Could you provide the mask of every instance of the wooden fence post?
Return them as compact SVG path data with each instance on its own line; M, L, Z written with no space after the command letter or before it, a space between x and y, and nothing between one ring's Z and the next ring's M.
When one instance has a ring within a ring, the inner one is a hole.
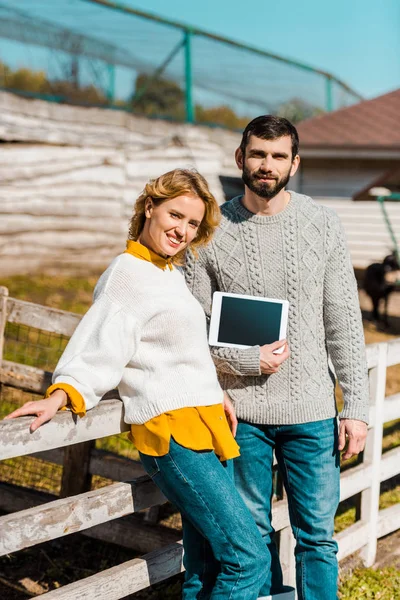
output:
M279 554L281 566L282 567L283 579L284 584L296 588L295 556L294 553L296 542L292 532L291 526L289 525L280 531L280 535Z
M371 487L361 492L361 508L360 512L361 520L368 525L368 543L361 550L360 555L366 567L372 566L375 561L378 535L380 489L380 473L384 417L384 408L386 381L387 355L388 348L386 342L378 345L378 364L370 370L370 398L371 404L374 408L374 419L371 427L368 432L364 455L363 464L371 466Z
M9 293L7 288L3 286L0 286L0 365L3 358L4 340L5 328L7 320L7 301Z
M63 470L60 497L63 498L79 494L90 491L91 487L92 476L89 470L92 447L96 444L94 440L84 442L68 446L64 450Z
M7 312L8 288L0 285L0 401L2 396L2 381L1 372L3 357L4 346L5 334L5 328L7 321Z

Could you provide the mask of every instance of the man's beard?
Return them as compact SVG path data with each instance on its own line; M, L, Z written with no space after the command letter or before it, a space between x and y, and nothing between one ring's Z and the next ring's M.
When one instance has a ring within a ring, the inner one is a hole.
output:
M242 180L247 187L261 198L270 199L274 197L286 186L290 179L290 170L280 179L275 179L275 181L269 183L261 181L256 175L251 173L249 169L244 164L242 174Z

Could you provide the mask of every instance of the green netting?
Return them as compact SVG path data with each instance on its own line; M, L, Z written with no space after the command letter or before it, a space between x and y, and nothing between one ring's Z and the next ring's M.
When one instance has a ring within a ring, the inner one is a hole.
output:
M241 127L250 118L266 112L287 116L296 122L325 110L337 109L357 101L361 98L337 79L310 67L215 37L204 32L121 10L121 5L110 8L104 0L0 0L0 87L29 95L36 95L62 102L119 107L136 113L173 119L222 124L232 128Z

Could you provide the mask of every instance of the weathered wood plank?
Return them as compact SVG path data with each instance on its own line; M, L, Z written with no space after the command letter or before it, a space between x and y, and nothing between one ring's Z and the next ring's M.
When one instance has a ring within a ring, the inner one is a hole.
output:
M89 469L91 452L94 447L94 439L81 443L68 446L64 449L64 454L62 478L60 494L61 498L78 495L91 490L92 476Z
M4 511L8 513L13 513L38 506L57 500L58 498L54 495L39 491L21 487L16 485L0 482L0 510Z
M143 520L139 520L136 515L130 515L119 519L107 522L87 530L82 531L82 534L89 538L96 539L128 548L141 553L145 553L153 551L180 540L182 536L182 532L162 525L149 525Z
M296 542L291 527L287 526L281 532L280 530L279 556L282 569L283 579L283 584L295 587L296 572L295 565L295 550ZM278 594L277 598L279 598Z
M93 475L97 475L115 481L129 481L145 474L144 468L138 460L131 459L99 449L92 448L89 466L89 472ZM61 465L63 464L64 448L54 448L56 449L35 453L28 455L36 458Z
M140 461L131 459L116 455L110 454L109 452L95 449L91 453L90 467L89 469L91 473L109 479L116 481L128 481L144 475L145 473L144 469Z
M384 422L386 423L393 420L400 419L400 393L385 397L384 408Z
M388 341L387 362L387 366L391 366L395 365L400 364L400 339L395 339L389 342Z
M7 314L8 292L8 288L4 287L5 286L0 286L0 369L2 362L3 357L4 339L4 335L5 327L7 320ZM1 378L0 381L1 384Z
M134 481L127 483L117 483L99 489L75 496L61 499L16 513L0 517L0 555L2 555L93 527L99 524L136 512L154 505L163 503L167 500L147 475Z
M378 349L378 359L377 366L370 371L370 386L371 402L375 407L375 414L374 425L368 432L363 458L364 465L371 467L371 482L367 489L361 492L360 514L362 522L366 523L368 528L367 544L362 548L360 555L366 567L372 566L375 560L377 544L378 519L380 492L380 481L384 411L387 365L388 347L386 343L380 343Z
M360 464L345 471L341 474L340 481L340 501L342 501L353 496L358 493L370 487L372 480L372 470L370 465Z
M272 521L275 531L279 531L283 529L289 525L289 518L287 500L283 499L272 503Z
M368 344L366 347L366 353L367 363L368 369L371 369L377 366L378 358L378 351L379 345L380 344L377 343L373 344Z
M23 390L41 394L44 394L47 388L51 383L52 373L38 368L10 361L4 360L0 368L0 382L7 385Z
M123 403L118 400L102 400L97 407L89 411L84 417L80 418L68 411L59 411L53 419L31 434L29 427L35 417L21 417L17 419L0 421L0 460L65 446L124 432L129 430L129 426L123 420Z
M70 337L81 319L81 315L20 300L9 298L7 305L7 321L17 323L50 332L63 335Z
M399 474L400 470L400 446L389 451L382 455L380 466L380 482L384 481Z
M141 521L136 513L107 522L80 531L80 534L91 538L117 544L136 551L146 553L157 549L164 545L178 541L180 537L180 531L160 525L150 527ZM25 489L18 486L6 484L0 484L0 509L10 513L14 513L19 510L23 510L57 500L55 496L32 490Z
M365 546L368 540L368 524L358 520L357 522L336 535L335 539L338 543L339 548L337 557L339 561L352 554L364 546Z
M183 571L182 560L183 550L181 544L176 543L146 555L141 558L132 560L87 578L42 595L45 600L118 600L168 578Z
M385 536L399 529L400 529L400 503L379 511L378 536L380 538Z

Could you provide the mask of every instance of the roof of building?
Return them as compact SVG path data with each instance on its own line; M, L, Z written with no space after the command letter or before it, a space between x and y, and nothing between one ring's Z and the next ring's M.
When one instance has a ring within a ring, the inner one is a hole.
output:
M358 148L400 149L400 87L399 89L373 99L364 101L354 105L302 121L297 126L300 138L301 148L331 148L335 147Z

